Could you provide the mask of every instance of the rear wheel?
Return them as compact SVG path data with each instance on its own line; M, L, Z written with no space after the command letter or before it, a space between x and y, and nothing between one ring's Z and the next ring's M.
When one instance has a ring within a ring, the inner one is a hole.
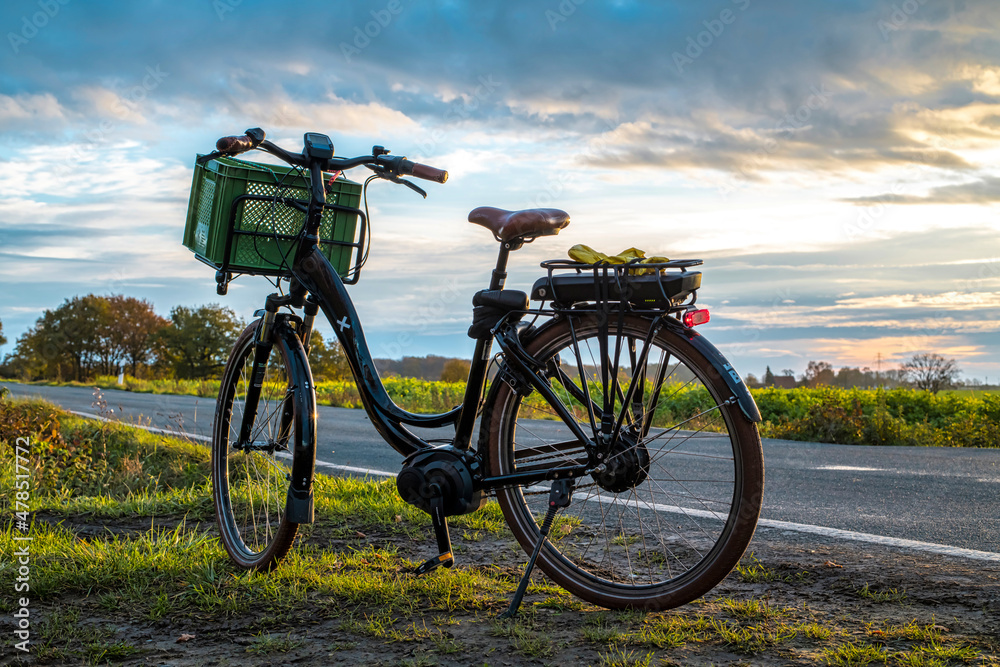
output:
M242 568L265 570L274 567L289 550L299 526L285 518L285 503L290 482L296 403L293 399L297 384L290 370L289 357L293 354L303 354L301 347L290 349L284 339L275 336L258 399L255 404L255 417L244 442L240 438L245 413L252 412L252 385L256 323L249 326L237 340L225 369L218 399L213 434L211 470L213 496L220 537L227 552L235 563Z
M593 441L582 444L537 393L521 396L506 383L499 384L483 418L489 430L486 458L493 474L507 474L587 462L587 450L602 438L602 421L613 425L621 418L620 438L607 450L603 468L577 480L571 505L559 513L537 563L557 583L583 599L605 607L655 610L675 607L700 597L724 578L738 562L752 538L760 508L763 479L761 444L756 426L742 415L731 391L706 358L679 332L663 327L645 348L651 321L637 316L625 317L620 329L615 315L606 329L593 314L566 316L525 342L526 351L545 366L552 388ZM516 539L528 553L535 547L548 503L549 483L499 489L497 499Z

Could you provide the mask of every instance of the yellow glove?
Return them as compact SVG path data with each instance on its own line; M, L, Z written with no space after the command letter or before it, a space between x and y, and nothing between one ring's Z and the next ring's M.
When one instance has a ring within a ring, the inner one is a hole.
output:
M669 259L661 256L645 257L645 252L633 247L625 250L616 255L609 256L582 244L576 244L568 252L570 258L581 263L592 264L602 261L611 264L624 264L637 259L641 259L640 263L660 263L669 261ZM653 270L645 271L638 270L637 274L651 273Z

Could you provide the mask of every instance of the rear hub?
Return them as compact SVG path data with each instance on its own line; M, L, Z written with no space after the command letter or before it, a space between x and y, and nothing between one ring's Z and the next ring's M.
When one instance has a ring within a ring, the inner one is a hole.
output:
M603 470L593 473L593 478L600 487L607 491L619 493L638 486L647 478L650 465L650 460L647 448L632 436L622 433L603 462Z

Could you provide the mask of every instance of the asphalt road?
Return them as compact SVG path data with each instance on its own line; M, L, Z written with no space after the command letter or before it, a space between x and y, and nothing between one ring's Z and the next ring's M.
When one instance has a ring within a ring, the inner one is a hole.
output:
M773 440L764 440L766 483L762 519L792 522L991 552L1000 553L1000 450L933 448L848 446ZM401 459L375 432L363 411L321 406L319 410L320 443L317 458L328 463L391 472L398 471ZM105 390L103 395L118 418L143 421L151 426L206 436L210 435L215 399L157 395ZM38 395L71 410L94 414L93 390L85 388L30 386L4 382L15 396Z

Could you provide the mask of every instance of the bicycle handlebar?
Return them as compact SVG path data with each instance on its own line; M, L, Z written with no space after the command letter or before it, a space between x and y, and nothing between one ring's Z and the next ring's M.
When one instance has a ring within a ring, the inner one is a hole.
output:
M232 156L257 148L265 139L265 132L259 128L252 128L247 130L245 134L241 136L230 136L221 138L216 142L216 147L219 152Z
M400 162L400 173L414 176L414 177L437 182L443 184L447 182L449 174L446 170L439 169L426 165L409 161L404 158Z
M413 162L402 156L391 156L380 146L374 147L371 155L348 158L331 157L323 160L312 158L304 153L292 153L266 140L264 131L259 128L247 129L245 135L222 137L216 143L218 154L233 156L258 148L270 153L289 164L302 167L310 167L314 162L324 171L344 171L360 166L366 166L380 175L393 181L408 185L425 196L427 195L414 185L397 177L406 175L443 184L448 180L448 172L431 166Z

